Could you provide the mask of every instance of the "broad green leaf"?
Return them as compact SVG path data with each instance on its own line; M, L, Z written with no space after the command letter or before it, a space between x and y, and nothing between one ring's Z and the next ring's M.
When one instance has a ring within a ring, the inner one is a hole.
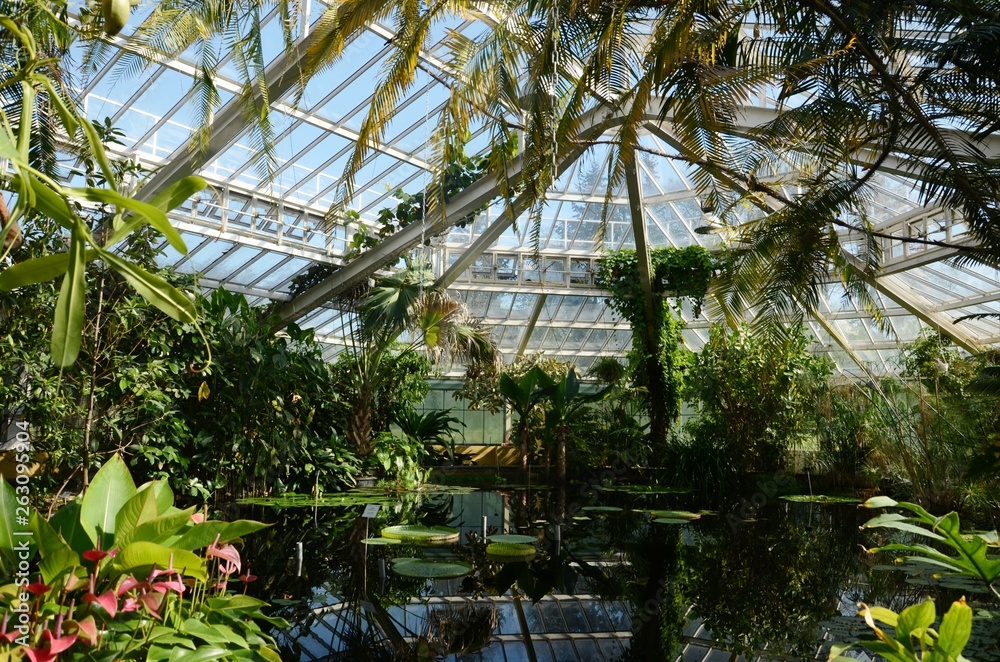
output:
M94 477L81 502L80 515L81 524L94 545L100 543L102 549L108 550L114 539L116 517L118 512L126 502L136 494L136 488L128 469L121 457L116 454L110 458Z
M193 506L185 510L174 513L168 513L146 522L141 523L126 536L119 540L119 544L124 546L132 542L142 541L163 544L167 543L189 524L191 515L197 510Z
M42 76L38 77L48 93L47 99L55 108L61 123L68 136L74 136L77 132L79 123L75 114L56 89L49 77Z
M177 321L192 323L196 322L196 310L191 300L176 288L158 276L150 273L138 266L121 258L115 254L105 251L101 251L101 257L113 268L124 276L129 283L143 298L169 316Z
M71 194L90 201L111 204L134 213L143 223L147 223L163 234L173 248L183 254L187 254L187 248L177 230L171 225L165 213L157 207L123 195L113 190L89 187L70 189Z
M141 577L149 573L154 566L159 569L167 569L172 567L187 576L205 580L207 576L204 560L191 552L144 541L137 541L129 544L119 551L113 562L114 569L122 573L131 573L137 576Z
M120 546L125 539L138 525L157 518L157 506L153 492L147 489L138 492L123 505L116 515L115 530L115 545Z
M208 624L193 618L189 618L181 624L180 631L184 633L201 639L210 644L224 644L229 643L234 644L242 648L248 648L246 640L226 626L217 624Z
M914 652L912 637L923 639L927 629L932 626L936 618L935 603L931 600L925 600L924 602L908 607L899 613L896 629L896 637L900 644L909 651Z
M840 662L844 660L851 660L855 659L842 656L843 653L852 648L855 645L851 643L844 643L842 644L834 644L831 646L830 653L828 657L828 662Z
M875 508L894 507L899 505L897 501L885 496L877 496L871 498L864 502L863 506L866 508Z
M249 520L237 520L233 522L212 521L196 524L179 539L173 543L177 548L192 550L201 549L213 543L218 538L220 544L224 544L251 533L266 528L267 524Z
M266 602L260 600L243 594L235 594L230 596L224 597L209 598L206 602L211 609L217 611L244 611L248 610L252 611L268 606Z
M157 509L157 514L163 516L173 506L174 500L174 495L166 480L155 480L146 483L138 487L138 491L143 491L148 489L152 489Z
M0 272L0 291L7 291L41 282L52 280L67 272L69 261L69 253L59 253L30 259L11 266Z
M171 644L178 645L194 651L195 646L189 638L178 636L178 630L171 627L159 626L154 626L150 631L146 640L150 642L155 642L160 645L165 644Z
M16 556L14 551L16 542L14 533L15 529L17 500L15 490L6 480L0 479L0 553L8 563L16 563Z
M193 195L207 187L207 181L197 176L187 176L175 182L149 200L149 204L166 213L176 208Z
M48 521L37 512L33 512L31 519L31 528L42 560L39 565L43 577L43 581L47 584L60 575L67 569L81 565L80 557L69 545Z
M36 211L53 220L66 230L73 230L79 220L61 193L55 191L36 177L29 174L25 176L19 174L12 177L12 185L16 188L26 187L25 190L31 194L31 207Z
M49 521L52 526L76 553L80 554L93 548L94 543L89 537L80 520L81 505L79 500L74 500L60 507Z
M174 649L169 659L172 662L214 662L225 658L231 653L227 649L214 646L204 646L192 651L181 649Z
M90 121L85 119L80 123L94 158L100 168L109 187L116 188L116 184L117 178L109 160L106 151L99 135L96 129Z
M962 653L971 636L973 612L963 599L953 603L948 611L944 616L938 633L939 637L935 647L935 651L946 656L950 660L957 660Z
M898 618L896 613L886 608L875 606L865 606L868 612L874 620L895 628L897 626Z
M912 533L937 540L943 540L943 537L926 528L910 522L910 518L906 518L898 514L891 513L877 516L864 524L861 528L889 528Z
M74 227L70 242L68 266L61 288L54 315L51 351L53 362L60 367L68 367L75 362L80 350L85 314L86 292L86 246L84 237L78 222Z

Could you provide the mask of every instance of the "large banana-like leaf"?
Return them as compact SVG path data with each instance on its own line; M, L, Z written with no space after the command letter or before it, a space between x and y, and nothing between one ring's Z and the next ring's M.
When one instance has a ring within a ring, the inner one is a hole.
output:
M102 549L109 549L114 540L117 514L129 499L133 497L137 491L129 470L119 455L113 455L94 477L83 497L80 508L80 523L94 545L100 544Z
M86 252L84 235L77 220L72 233L66 274L64 277L54 316L51 352L54 363L60 367L68 367L74 363L80 350L85 314L86 286Z

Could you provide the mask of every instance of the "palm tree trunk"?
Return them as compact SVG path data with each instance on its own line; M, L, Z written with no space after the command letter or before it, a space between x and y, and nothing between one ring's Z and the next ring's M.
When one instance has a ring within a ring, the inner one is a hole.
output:
M349 440L354 443L360 454L364 457L369 456L373 450L371 418L372 418L371 395L366 389L359 392L359 398L351 418L348 433Z

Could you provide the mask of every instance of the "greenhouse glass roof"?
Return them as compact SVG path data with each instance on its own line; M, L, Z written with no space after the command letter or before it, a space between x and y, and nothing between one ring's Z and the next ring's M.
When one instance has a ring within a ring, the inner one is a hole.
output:
M223 286L257 301L281 301L283 318L315 331L334 356L350 333L351 312L338 307L336 295L393 267L406 255L419 255L432 262L437 280L493 328L506 361L532 351L575 362L584 370L599 356L620 356L630 348L631 332L606 306L607 293L594 285L595 262L605 250L636 246L636 229L649 247L701 245L716 249L725 238L705 231L706 219L687 165L655 154L669 151L670 126L649 122L631 206L628 186L612 192L606 232L600 234L608 146L598 141L575 160L567 160L543 210L539 245L533 246L526 217L512 224L488 181L477 182L450 202L448 216L454 220L489 202L487 209L468 226L410 225L347 264L344 259L353 230L339 224L328 231L322 221L329 209L393 36L390 29L375 24L349 45L343 58L310 81L301 95L295 84L296 52L283 50L279 17L274 11L263 21L278 162L271 181L255 167L253 145L236 98L242 86L231 61L220 63L218 84L223 100L202 166L189 145L198 103L192 83L198 64L194 51L128 75L128 56L119 50L79 85L86 113L93 118L110 117L127 135L118 151L157 171L145 189L151 193L178 176L196 172L211 186L172 215L190 250L183 256L165 245L163 262L199 275L205 287ZM874 287L888 324L879 326L847 297L839 283L827 285L816 313L808 322L818 352L827 353L844 373L893 371L898 346L917 337L925 327L938 328L969 350L1000 344L1000 321L991 317L954 323L961 316L1000 312L1000 273L993 267L954 263L954 248L882 239L883 270ZM379 209L396 205L395 190L414 193L429 185L429 137L447 94L440 45L422 52L418 78L385 136L357 176L353 209L372 224ZM892 169L891 158L876 182L881 194L873 197L869 213L884 236L935 238L957 246L969 241L961 215L947 208L921 206L914 184ZM292 299L291 280L319 263L341 268L332 277ZM697 351L706 340L711 317L696 317L685 303L685 343ZM764 91L745 112L748 127L774 116L776 102ZM298 35L299 46L309 43L311 26L326 5L306 3ZM468 151L487 149L488 135L473 135ZM451 26L473 35L483 24L467 21ZM791 196L795 186L782 184ZM997 139L988 146L999 152Z

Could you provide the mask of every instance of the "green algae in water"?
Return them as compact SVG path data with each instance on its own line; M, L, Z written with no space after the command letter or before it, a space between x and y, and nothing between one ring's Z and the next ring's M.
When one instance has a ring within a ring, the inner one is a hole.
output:
M423 544L446 544L457 542L460 536L459 530L449 527L440 526L428 527L420 525L398 525L384 528L381 533L382 537Z
M395 573L402 576L426 579L441 579L462 577L474 571L472 566L461 562L454 561L413 559L399 559L393 562L392 568Z
M532 544L537 544L538 540L537 537L517 534L499 534L495 535L487 536L487 540L492 543Z
M853 497L839 496L813 495L786 495L778 498L786 501L800 503L835 504L856 504L861 503L861 499Z
M534 546L525 544L500 542L496 542L488 545L485 553L493 560L505 560L518 561L530 559L535 556L536 550Z

